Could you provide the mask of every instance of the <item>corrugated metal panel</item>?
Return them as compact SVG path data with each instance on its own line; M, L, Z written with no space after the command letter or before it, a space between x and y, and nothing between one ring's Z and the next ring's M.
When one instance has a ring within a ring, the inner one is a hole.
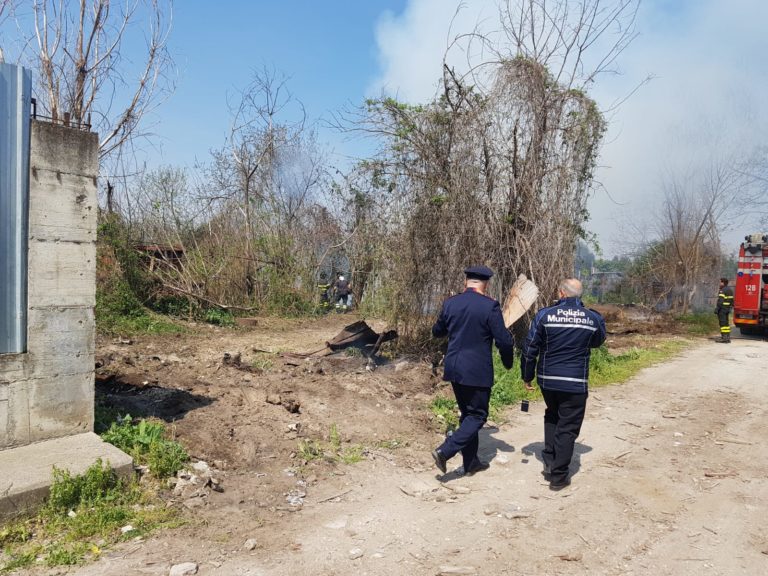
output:
M31 72L13 64L0 63L0 354L26 352L27 318L27 273L29 166L31 87Z

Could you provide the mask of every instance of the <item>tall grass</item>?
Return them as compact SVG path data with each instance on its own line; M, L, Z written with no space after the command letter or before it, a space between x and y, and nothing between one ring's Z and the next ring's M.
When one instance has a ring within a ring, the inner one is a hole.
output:
M718 317L711 312L697 312L679 316L674 319L680 325L681 325L686 333L691 335L698 336L714 335L719 334L719 328Z

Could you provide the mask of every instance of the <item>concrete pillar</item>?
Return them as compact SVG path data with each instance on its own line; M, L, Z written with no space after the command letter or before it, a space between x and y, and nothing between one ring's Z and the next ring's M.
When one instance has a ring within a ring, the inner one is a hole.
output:
M91 431L93 427L94 391L93 387L95 326L94 316L97 206L98 138L96 134L43 122L32 121L30 162L27 354L0 355L0 412L0 449Z

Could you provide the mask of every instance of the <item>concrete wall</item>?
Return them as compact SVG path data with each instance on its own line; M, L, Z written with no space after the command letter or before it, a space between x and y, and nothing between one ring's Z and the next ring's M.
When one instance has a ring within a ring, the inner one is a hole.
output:
M97 206L98 138L96 134L33 120L31 134L28 286L28 350L26 354L0 355L0 449L21 446L43 440L76 434L92 430L94 397L95 285Z

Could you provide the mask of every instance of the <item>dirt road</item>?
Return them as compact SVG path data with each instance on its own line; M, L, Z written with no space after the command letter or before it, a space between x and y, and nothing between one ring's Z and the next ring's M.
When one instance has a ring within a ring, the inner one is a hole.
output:
M322 482L312 478L300 483L306 493L301 511L278 514L277 521L263 522L247 493L225 501L202 522L150 538L146 542L126 544L93 565L71 570L70 574L167 574L172 563L196 562L201 575L265 576L320 575L414 575L457 574L756 575L768 573L768 377L768 343L740 339L729 345L705 343L664 364L647 370L625 385L593 391L577 451L572 486L552 493L540 474L543 405L533 404L529 413L512 412L506 425L486 430L480 445L492 467L470 478L451 474L439 481L427 450L440 439L434 434L402 453L372 452L366 461L339 469ZM248 537L256 540L252 551L242 547Z

